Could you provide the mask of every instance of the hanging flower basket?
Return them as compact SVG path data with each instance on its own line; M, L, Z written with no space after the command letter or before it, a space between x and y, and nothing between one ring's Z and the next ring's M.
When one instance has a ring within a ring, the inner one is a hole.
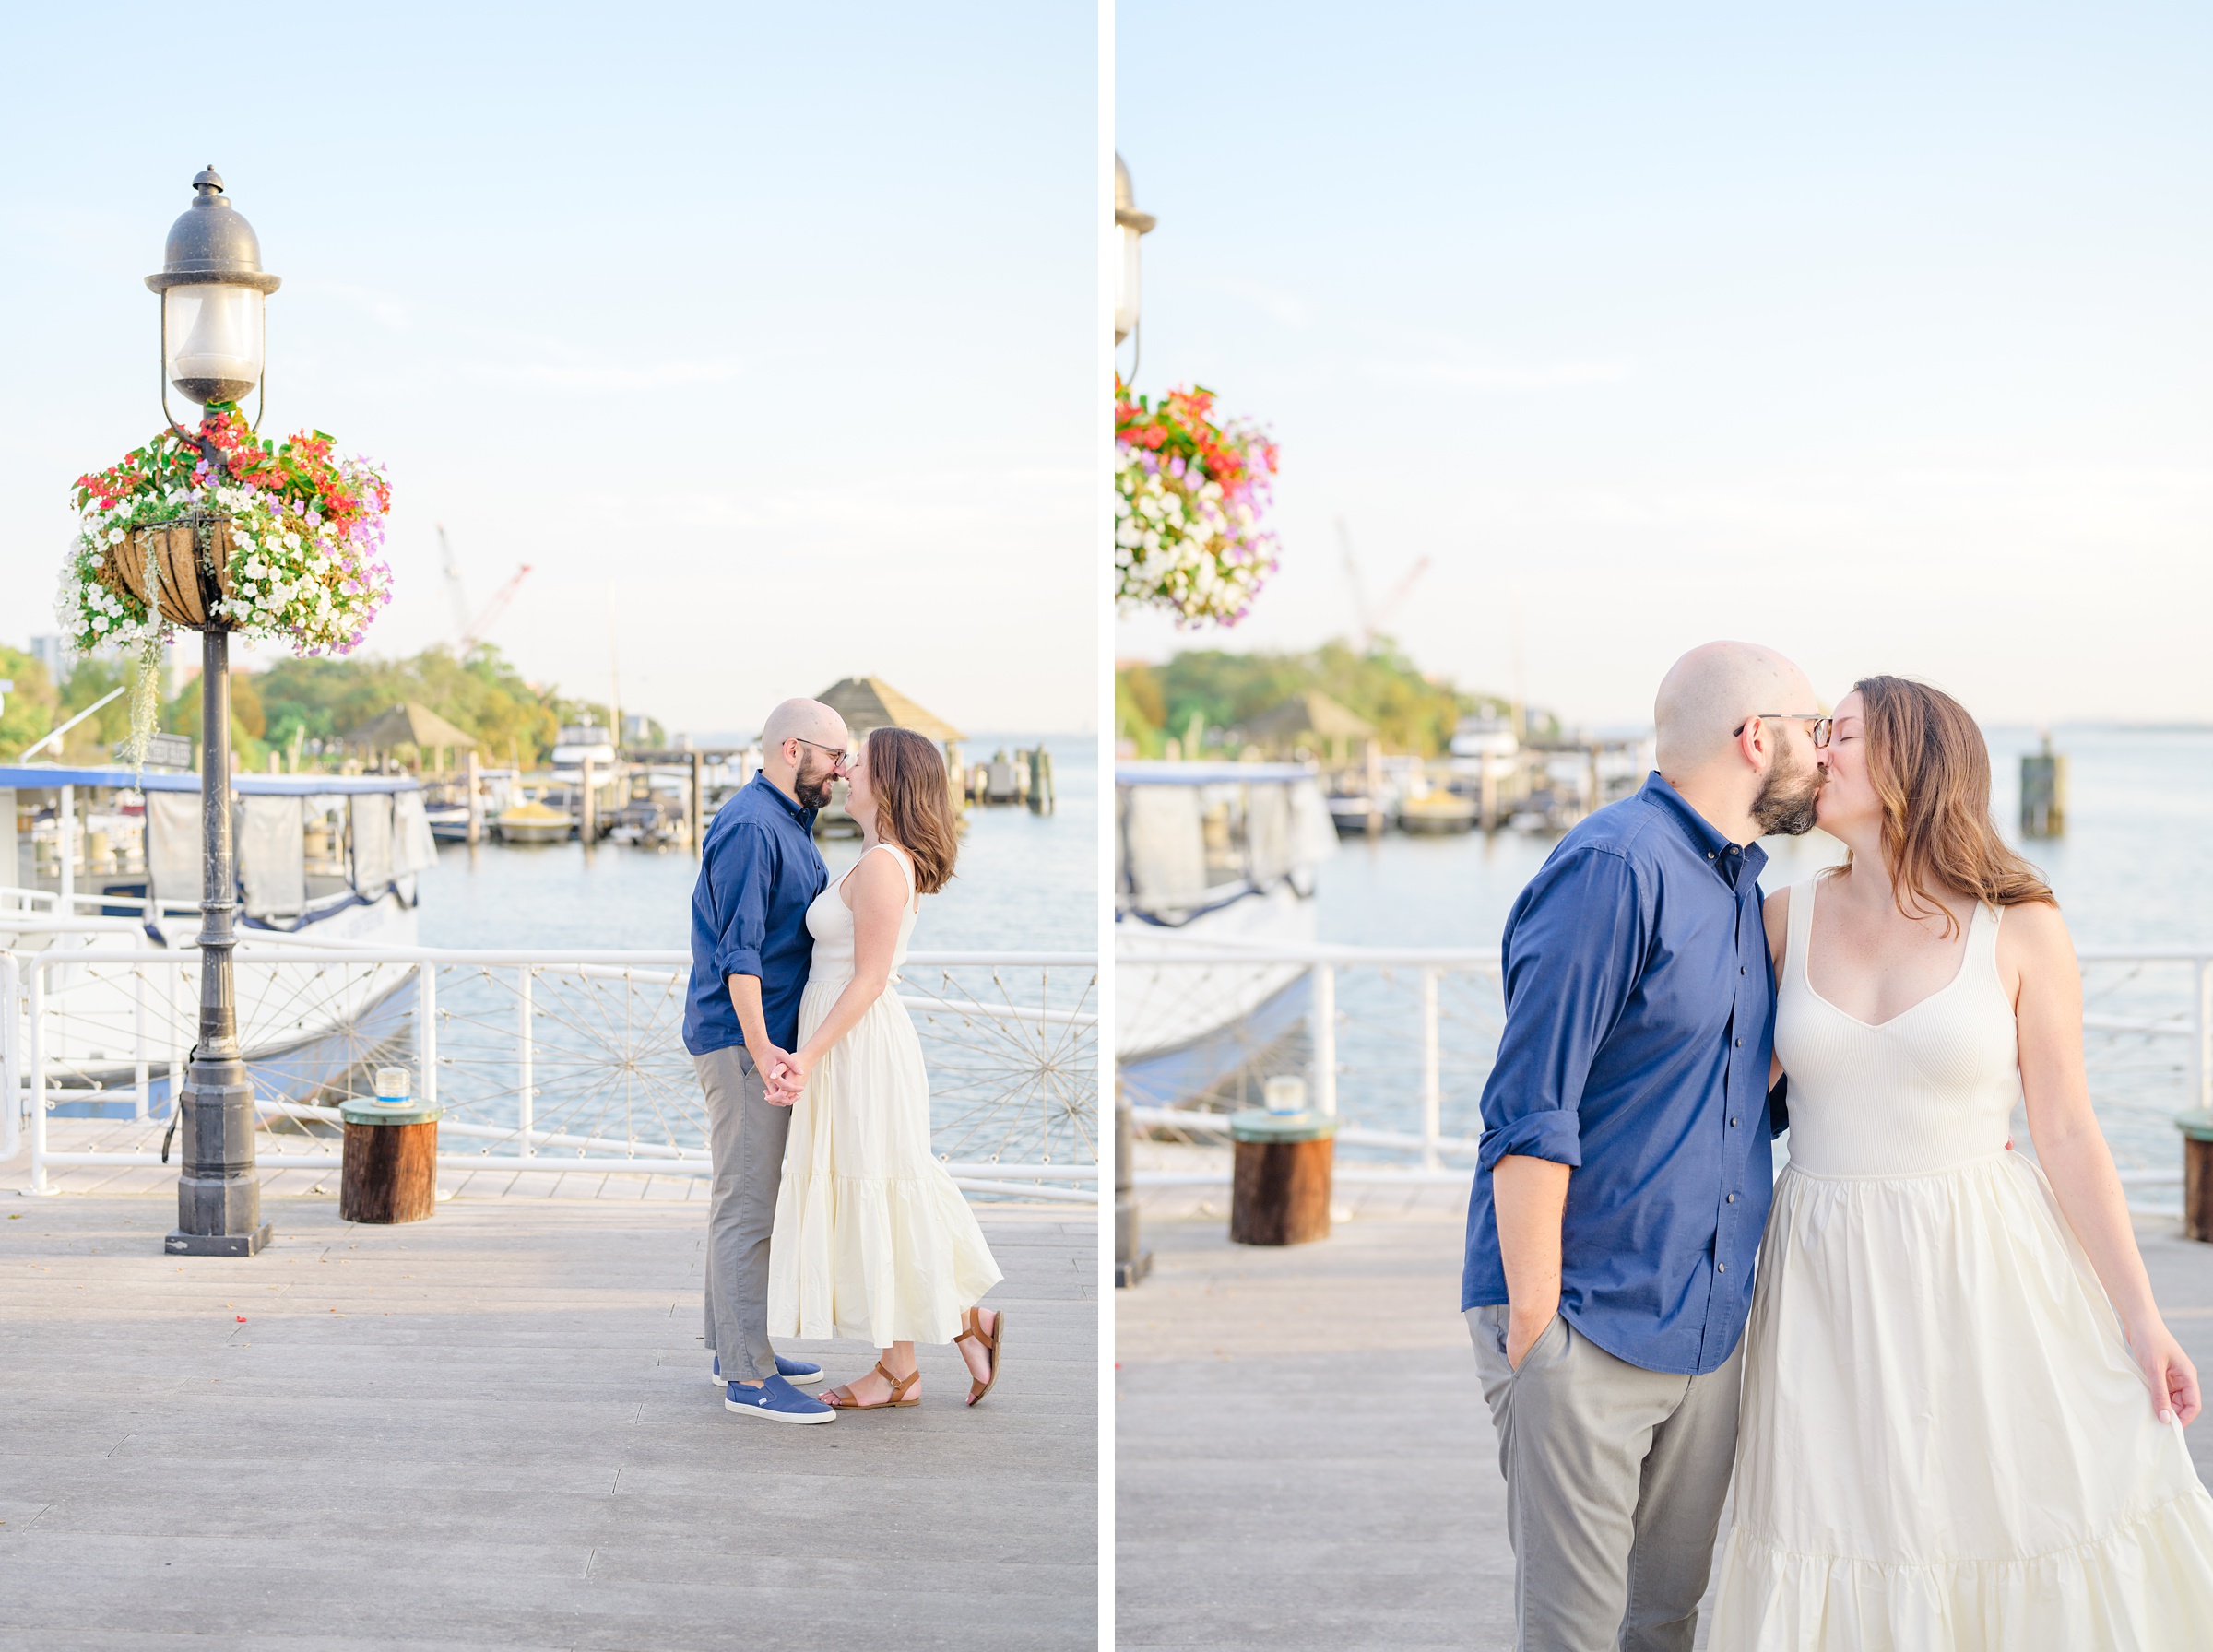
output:
M1251 602L1277 565L1275 535L1261 521L1277 462L1277 449L1260 428L1248 422L1213 421L1213 394L1202 387L1169 391L1156 408L1144 396L1132 397L1117 378L1116 597L1121 610L1165 609L1183 626L1234 625L1249 614Z
M256 442L237 410L219 404L208 407L199 435L220 454L220 470L174 430L167 430L113 466L78 478L75 495L80 530L63 569L55 609L67 647L79 653L119 644L136 647L142 691L134 695L132 745L141 749L155 710L150 685L160 649L174 629L229 631L249 640L287 642L297 655L344 654L356 647L391 595L392 576L381 552L390 494L381 466L357 456L336 454L326 433L303 430L284 442Z

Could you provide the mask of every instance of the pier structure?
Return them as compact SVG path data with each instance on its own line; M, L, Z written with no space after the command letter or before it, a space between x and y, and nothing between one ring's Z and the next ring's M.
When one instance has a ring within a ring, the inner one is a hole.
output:
M700 1341L704 1209L657 1198L451 1198L431 1221L397 1228L344 1223L330 1198L269 1195L278 1233L258 1257L180 1263L160 1254L174 1195L23 1199L20 1156L0 1165L0 1355L10 1374L10 1422L0 1456L0 1639L28 1646L225 1644L290 1652L383 1652L387 1647L700 1647L729 1645L735 1625L772 1625L823 1652L912 1644L1006 1652L1090 1647L1096 1633L1098 1316L1094 1220L1035 1205L979 1213L1005 1280L989 1299L1017 1326L1005 1377L973 1410L958 1351L921 1347L922 1404L815 1428L771 1428L725 1410ZM875 1351L854 1342L780 1344L841 1379L867 1370Z
M1404 1647L1508 1646L1513 1643L1513 1565L1497 1442L1459 1306L1465 1199L1435 1193L1355 1201L1325 1242L1276 1249L1231 1245L1225 1202L1201 1212L1186 1189L1145 1196L1152 1273L1141 1288L1117 1293L1117 1646L1125 1648L1203 1646L1279 1652L1385 1645ZM2213 1247L2181 1239L2172 1218L2142 1217L2137 1234L2165 1318L2201 1371L2213 1370ZM2200 1475L2213 1484L2213 1422L2200 1421L2187 1434ZM1391 1402L1347 1406L1348 1389L1374 1393L1381 1370Z

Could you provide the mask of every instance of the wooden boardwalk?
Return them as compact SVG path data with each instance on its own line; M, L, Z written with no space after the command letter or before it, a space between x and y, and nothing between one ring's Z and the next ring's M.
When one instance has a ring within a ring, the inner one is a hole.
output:
M387 1229L341 1223L331 1198L267 1198L276 1240L254 1260L168 1258L174 1196L25 1198L26 1159L0 1172L0 1649L299 1648L301 1652L478 1648L1089 1648L1096 1630L1097 1225L1087 1210L980 1210L1007 1280L990 1299L1011 1310L1008 1376L984 1406L968 1410L957 1352L924 1348L921 1408L796 1429L728 1414L706 1378L699 1328L702 1209L666 1198L451 1198L429 1222ZM856 1344L788 1344L841 1376L864 1371L872 1356Z
M1457 1306L1462 1226L1457 1211L1427 1210L1382 1217L1356 1216L1318 1245L1271 1250L1230 1245L1221 1219L1148 1220L1155 1271L1136 1290L1117 1292L1117 1645L1128 1647L1383 1648L1500 1648L1511 1646L1511 1565L1495 1439ZM2172 1220L2139 1223L2139 1235L2164 1312L2200 1370L2213 1375L2213 1248L2180 1240ZM2189 1431L2199 1472L2213 1484L2213 1415Z

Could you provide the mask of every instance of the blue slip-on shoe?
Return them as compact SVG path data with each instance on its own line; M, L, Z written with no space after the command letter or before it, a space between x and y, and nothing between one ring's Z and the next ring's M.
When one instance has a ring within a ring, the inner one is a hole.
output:
M725 1408L728 1410L757 1415L766 1419L788 1423L810 1424L834 1422L837 1414L835 1409L792 1387L782 1376L768 1378L757 1388L734 1381L726 1386Z
M776 1375L796 1385L810 1385L822 1382L823 1375L822 1368L818 1364L776 1355ZM714 1357L711 1379L716 1386L725 1386L728 1381L720 1371L718 1354Z

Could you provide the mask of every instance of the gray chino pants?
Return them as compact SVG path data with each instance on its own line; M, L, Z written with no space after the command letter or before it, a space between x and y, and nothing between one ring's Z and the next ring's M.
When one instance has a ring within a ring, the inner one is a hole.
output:
M693 1056L695 1070L705 1095L713 1170L705 1266L704 1339L709 1352L718 1355L726 1380L775 1375L775 1356L767 1333L770 1242L792 1109L767 1103L763 1075L741 1045Z
M1689 1652L1734 1460L1743 1349L1710 1375L1690 1376L1644 1370L1605 1352L1556 1316L1515 1370L1505 1358L1509 1309L1500 1305L1466 1309L1480 1379L1497 1427L1516 1562L1517 1648L1528 1652Z

